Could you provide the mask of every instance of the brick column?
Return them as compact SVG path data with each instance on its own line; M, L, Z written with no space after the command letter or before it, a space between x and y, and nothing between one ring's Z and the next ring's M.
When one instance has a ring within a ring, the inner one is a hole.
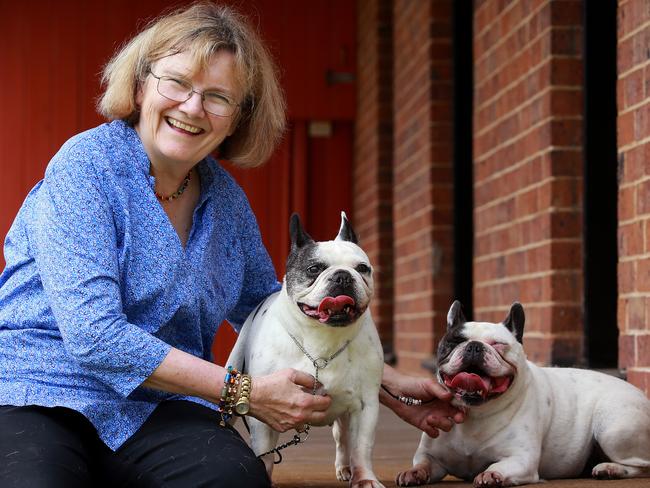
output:
M359 0L357 4L358 22L357 116L355 130L355 157L353 187L354 227L374 267L375 293L372 306L372 313L386 352L390 354L393 349L393 243L392 216L392 158L393 154L392 115L393 104L392 79L393 52L392 45L392 4L390 0Z
M395 324L395 345L399 369L416 373L422 372L421 363L433 354L435 344L444 331L446 314L452 299L453 234L452 230L451 113L452 93L451 70L452 49L451 42L451 0L395 0L394 5L394 46L395 50L394 79L395 109L394 114L394 174Z
M627 370L628 380L650 394L650 120L648 116L650 105L650 68L647 63L648 29L650 25L650 13L646 7L646 3L640 0L619 1L618 22L618 85L617 89L619 165L619 221L618 242L619 262L618 273L619 295L618 316L619 334L619 365Z
M539 363L574 364L582 359L582 215L582 123L581 1L501 2L497 0L476 2L474 31L475 71L474 132L475 218L474 297L475 317L480 320L501 321L514 300L523 302L527 317L524 341L529 358Z

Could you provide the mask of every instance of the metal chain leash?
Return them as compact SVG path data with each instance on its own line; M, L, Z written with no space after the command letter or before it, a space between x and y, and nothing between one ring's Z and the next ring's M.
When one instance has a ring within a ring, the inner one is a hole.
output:
M293 445L297 445L301 443L306 441L309 436L309 431L310 427L307 423L304 430L295 434L291 440L272 449L266 452L259 455L258 458L262 458L262 457L272 453L276 453L277 457L273 462L275 464L280 464L283 459L282 454L279 452L282 450ZM305 434L305 436L301 438L299 434Z
M298 347L312 363L315 369L315 378L312 390L312 395L316 395L319 375L319 370L326 368L328 364L345 350L351 341L349 340L345 342L345 344L334 353L327 358L318 358L314 359L299 342L295 336L287 331L287 332L291 338ZM277 455L277 459L274 459L274 464L280 464L283 459L280 451L294 445L297 445L306 441L309 436L310 424L304 424L304 430L296 432L291 440L259 455L258 458L262 458L262 457L273 453ZM300 437L301 433L306 435L304 437Z
M327 358L313 358L307 351L294 335L287 331L287 332L291 338L297 346L305 355L312 363L315 368L315 380L312 394L316 394L318 379L319 370L327 367L329 363L344 351L350 343L350 340L346 341L338 350Z

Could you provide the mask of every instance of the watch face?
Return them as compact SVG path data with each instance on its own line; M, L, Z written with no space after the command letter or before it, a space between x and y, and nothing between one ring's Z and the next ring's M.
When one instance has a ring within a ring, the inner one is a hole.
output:
M247 402L243 402L235 405L235 409L236 413L240 415L244 415L248 413L249 409L249 403Z

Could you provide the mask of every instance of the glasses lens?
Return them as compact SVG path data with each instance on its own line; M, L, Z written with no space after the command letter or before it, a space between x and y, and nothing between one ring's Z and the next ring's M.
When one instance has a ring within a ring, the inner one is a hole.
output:
M158 92L165 97L172 100L182 102L188 99L192 92L192 86L182 80L166 77L160 77L158 84Z
M222 116L230 116L234 113L235 105L222 95L208 92L204 94L204 99L203 106L206 111L215 115Z

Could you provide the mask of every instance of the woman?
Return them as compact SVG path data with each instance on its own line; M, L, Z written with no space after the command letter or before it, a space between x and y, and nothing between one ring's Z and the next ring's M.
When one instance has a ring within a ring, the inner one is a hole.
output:
M268 52L244 20L234 10L202 2L154 21L114 56L104 71L105 90L98 108L111 122L71 138L50 161L44 179L29 193L6 238L6 268L0 278L0 449L0 486L86 486L104 480L108 486L270 486L262 465L233 429L219 425L239 401L247 404L248 412L281 432L323 418L331 400L326 396L313 396L302 389L313 387L313 376L290 369L246 382L238 372L230 373L210 361L210 346L218 324L225 318L238 329L255 305L280 287L244 193L209 154L213 151L241 166L252 166L267 160L284 130L284 102ZM407 409L387 396L383 399L403 418L435 435L438 428L449 430L456 412L442 400L431 408ZM404 377L388 367L385 382L398 393L429 399L448 398L432 381Z

